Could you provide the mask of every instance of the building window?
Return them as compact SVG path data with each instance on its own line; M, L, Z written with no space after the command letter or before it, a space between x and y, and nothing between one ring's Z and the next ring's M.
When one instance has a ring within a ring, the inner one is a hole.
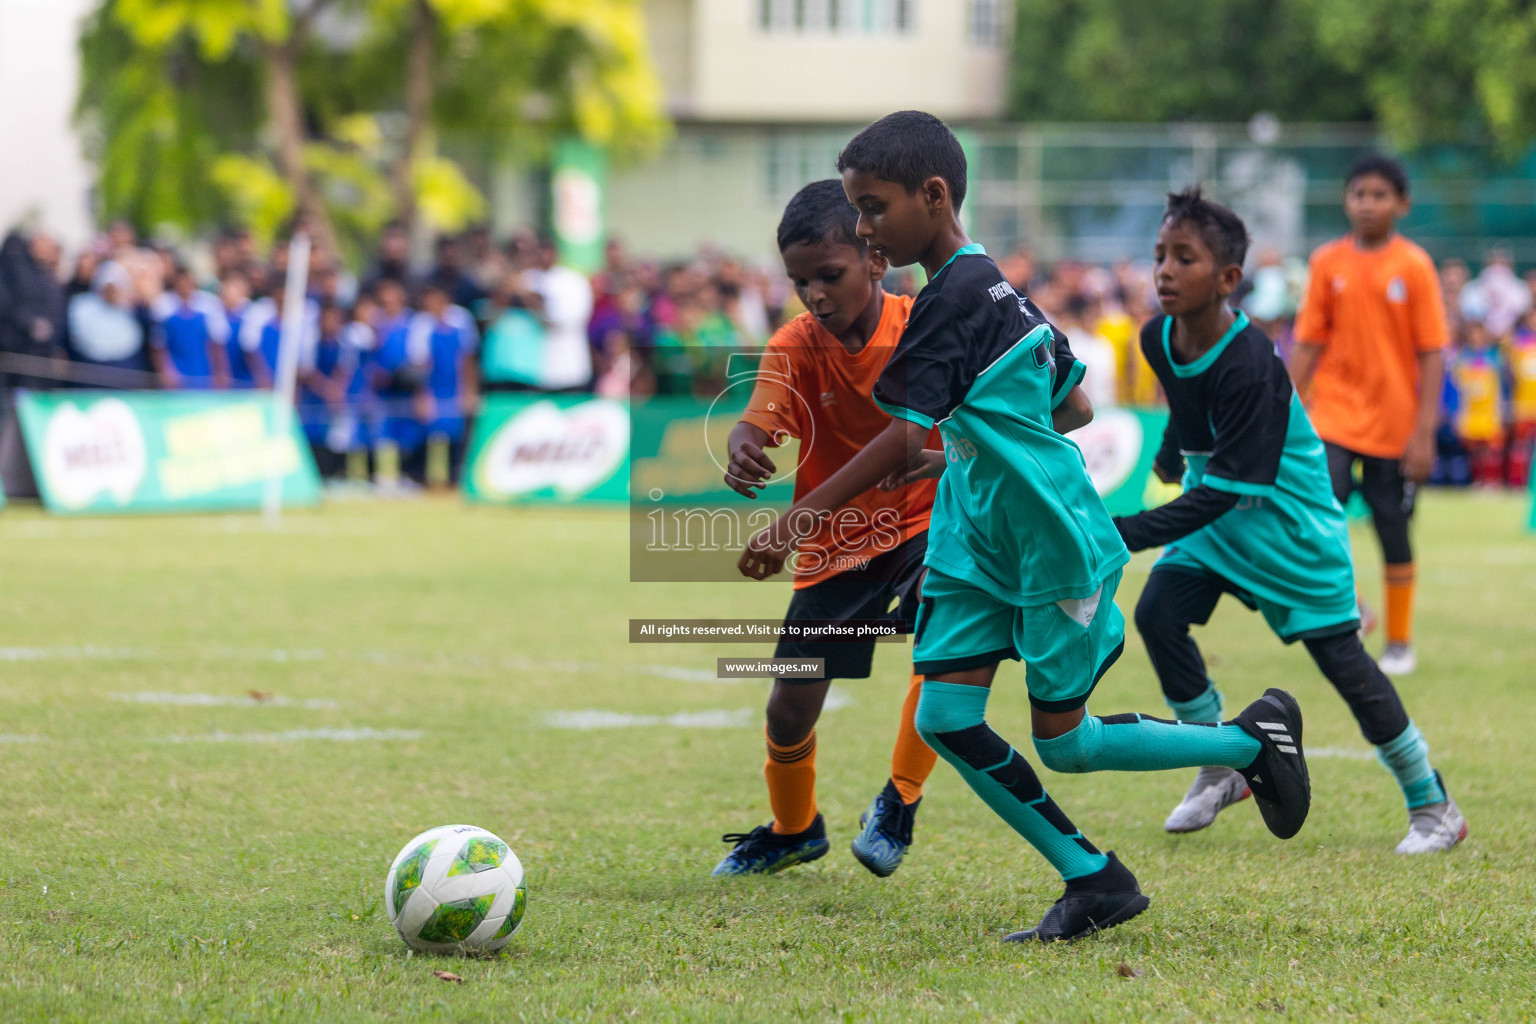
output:
M997 46L1004 42L1004 19L1003 0L970 0L969 23L969 35L971 43L982 46Z
M870 34L895 32L906 33L915 28L915 9L917 0L755 0L756 26L764 32L861 32Z

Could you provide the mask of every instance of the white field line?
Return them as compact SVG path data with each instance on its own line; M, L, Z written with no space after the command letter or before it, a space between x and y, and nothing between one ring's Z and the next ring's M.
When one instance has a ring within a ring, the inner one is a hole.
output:
M35 735L5 734L0 734L0 744L17 744L39 742L43 738Z
M1330 758L1369 761L1377 760L1376 754L1372 751L1355 748L1333 747L1309 747L1304 749L1305 756L1310 759L1315 758Z
M167 743L225 742L282 743L316 740L343 742L351 742L373 740L411 740L421 738L423 730L409 729L374 729L366 728L337 728L303 729L274 732L229 733L221 730L205 734L193 735L174 735L161 737L160 741Z
M551 712L544 716L544 724L551 728L585 731L603 729L645 727L665 727L698 729L743 728L751 727L761 722L761 712L753 709L727 710L720 709L697 712L682 712L669 715L624 713L597 709ZM829 689L823 705L823 713L839 710L852 704L853 700L847 693L834 686Z
M311 710L333 710L340 706L335 700L325 699L296 700L280 696L257 698L249 696L237 696L194 693L141 692L137 693L113 693L113 699L130 703L172 706L219 707L299 707Z
M154 649L84 645L49 647L0 647L0 662L25 662L54 660L248 661L279 663L340 661L344 662L361 661L373 664L451 667L462 666L506 671L575 674L637 675L682 681L735 685L749 680L717 678L715 670L653 663L626 666L570 660L537 660L519 656L489 657L471 654L441 654L420 656L380 650L351 651L318 649L242 648L219 646L168 652Z

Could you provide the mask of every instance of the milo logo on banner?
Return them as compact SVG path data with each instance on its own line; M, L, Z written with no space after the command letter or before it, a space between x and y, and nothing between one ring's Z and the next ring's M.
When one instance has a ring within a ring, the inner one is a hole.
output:
M118 506L128 505L146 475L147 463L145 440L134 411L122 399L108 398L91 403L83 410L72 402L64 402L49 420L43 434L40 470L58 504L67 509L83 509L104 495Z
M477 422L465 478L467 495L479 501L502 502L533 498L624 500L628 495L624 470L629 452L629 414L623 403L600 399L556 397L533 399L507 396L488 399Z

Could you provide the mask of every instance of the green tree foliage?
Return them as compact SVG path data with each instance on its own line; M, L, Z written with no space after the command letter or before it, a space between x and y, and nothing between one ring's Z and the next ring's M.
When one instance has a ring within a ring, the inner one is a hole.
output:
M621 159L657 146L667 129L644 35L640 0L103 0L81 39L83 87L78 111L97 139L103 215L193 228L227 217L268 235L293 211L320 222L322 241L335 230L335 247L351 251L391 216L421 217L432 227L452 229L483 213L484 201L462 168L436 148L439 136L473 136L487 152L539 159L557 136L572 133L611 146Z
M1521 152L1536 138L1536 4L1521 0L1303 0L1315 22L1319 48L1365 83L1366 93L1383 127L1405 147L1435 141L1491 138L1507 154Z
M1263 110L1287 120L1365 120L1371 113L1359 76L1313 46L1314 25L1308 11L1297 4L1267 0L1161 0L1155 4L1120 0L1018 0L1013 49L1011 114L1021 120L1094 121L1160 121L1176 119L1242 121Z

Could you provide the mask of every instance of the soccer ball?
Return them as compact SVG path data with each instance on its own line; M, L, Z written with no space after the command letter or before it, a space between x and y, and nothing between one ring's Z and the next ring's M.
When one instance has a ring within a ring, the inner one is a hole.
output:
M418 951L441 954L461 952L494 952L507 944L521 923L525 912L525 879L522 865L508 845L490 831L471 825L448 825L429 830L411 839L394 859L385 881L385 902L391 923L407 945Z

